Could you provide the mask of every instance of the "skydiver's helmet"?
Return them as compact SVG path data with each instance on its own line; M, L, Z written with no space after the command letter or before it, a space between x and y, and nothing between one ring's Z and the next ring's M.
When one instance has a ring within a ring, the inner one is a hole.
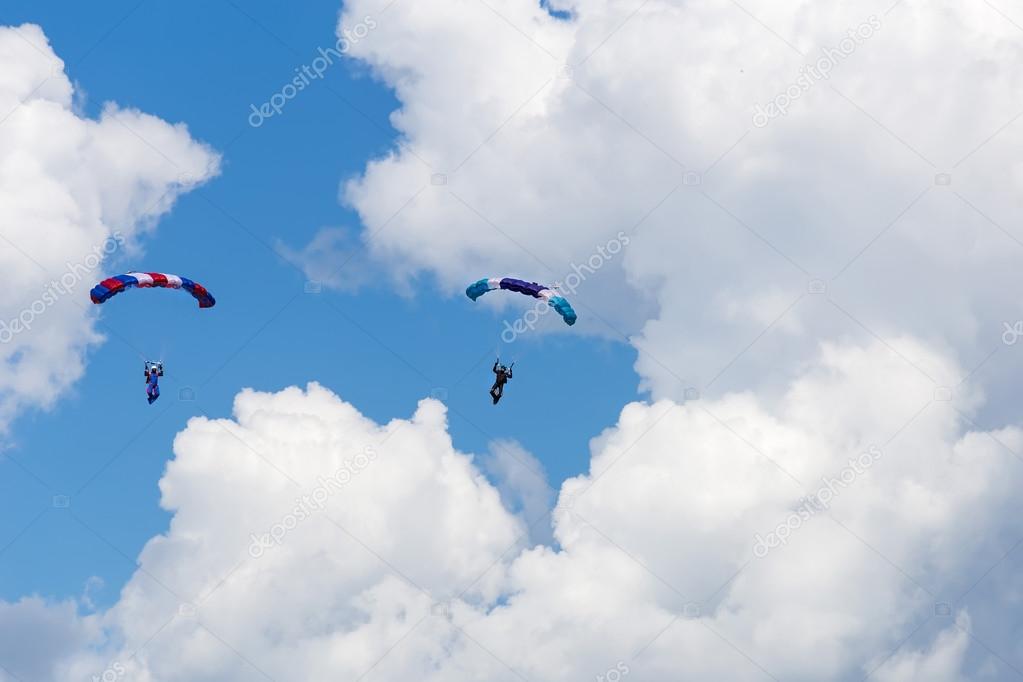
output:
M507 367L503 365L499 365L498 370L499 368L499 372L507 374L508 373L508 369Z

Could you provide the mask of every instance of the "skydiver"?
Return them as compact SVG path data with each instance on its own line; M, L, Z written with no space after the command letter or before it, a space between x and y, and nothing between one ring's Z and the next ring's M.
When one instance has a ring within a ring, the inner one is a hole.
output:
M493 404L496 405L503 395L504 386L508 380L512 379L512 368L499 364L499 357L495 362L492 370L495 375L495 381L490 391L493 400Z
M158 399L160 395L158 383L159 370L157 365L147 363L145 374L146 378L146 390L148 402L150 405Z

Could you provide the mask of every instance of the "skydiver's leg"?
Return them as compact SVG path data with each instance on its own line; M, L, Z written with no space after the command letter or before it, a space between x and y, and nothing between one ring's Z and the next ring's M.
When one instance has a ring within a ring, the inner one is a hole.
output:
M499 384L495 383L490 392L493 400L493 404L497 404L501 398L503 394L503 384Z

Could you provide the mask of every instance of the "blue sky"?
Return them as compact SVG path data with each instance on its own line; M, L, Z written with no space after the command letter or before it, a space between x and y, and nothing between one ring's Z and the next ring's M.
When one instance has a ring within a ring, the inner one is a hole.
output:
M1023 17L1006 1L923 0L679 2L671 0L361 0L65 3L11 0L0 9L0 528L0 679L6 680L147 679L169 682L249 682L255 669L270 679L583 680L630 674L641 680L1004 680L1023 670L1023 558L1020 295L1023 116ZM482 276L513 275L547 283L597 259L572 301L581 318L571 329L548 315L541 329L507 345L500 334L533 300L494 293L473 304L459 291ZM183 274L209 286L219 304L203 311L183 292L135 290L98 307L87 303L88 284L133 269ZM251 114L336 42L340 17L347 31L374 22L344 60L254 128ZM43 300L47 281L117 229L133 239L72 295ZM517 443L547 470L547 489L503 456L488 453L492 441ZM518 364L499 407L488 397L494 354ZM141 361L164 359L163 399L146 404ZM523 516L555 502L550 529L526 533ZM296 494L327 498L314 514L296 514ZM374 455L337 486L354 453ZM11 321L31 314L32 330L9 332Z
M135 269L180 273L206 284L219 299L215 310L198 312L190 298L163 292L118 297L102 310L104 343L90 355L86 375L50 412L28 414L15 424L13 449L0 462L0 539L0 598L13 599L31 592L59 597L79 595L89 576L100 576L107 586L92 595L98 605L110 604L135 568L134 558L146 540L165 530L170 516L158 508L158 483L175 437L192 415L227 416L236 393L245 386L268 391L319 380L378 422L409 415L420 398L444 395L456 448L482 454L492 438L516 438L543 463L553 484L587 469L589 438L613 424L623 403L636 396L635 352L623 343L567 336L540 336L517 343L509 358L519 360L506 400L495 410L486 394L503 319L465 299L435 296L427 279L413 298L396 295L383 277L354 293L306 293L303 273L273 252L277 240L299 249L325 226L360 231L358 216L338 203L338 182L362 170L367 159L385 153L396 141L387 116L398 105L389 91L348 63L335 66L259 129L248 126L249 105L262 103L334 38L337 2L196 2L104 2L91 5L8 1L0 13L0 24L41 24L73 81L85 94L84 111L94 118L107 100L189 126L190 134L223 154L222 175L183 198L142 243L145 254L137 260L113 259L111 273ZM165 358L164 398L152 407L145 403L140 353ZM69 510L52 508L53 495L72 496ZM178 391L187 387L196 390L195 402L177 401ZM491 273L466 271L466 282Z

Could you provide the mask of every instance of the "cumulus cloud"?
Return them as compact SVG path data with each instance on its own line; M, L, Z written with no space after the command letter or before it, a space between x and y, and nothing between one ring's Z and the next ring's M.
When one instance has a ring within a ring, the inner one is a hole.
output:
M484 273L558 281L589 266L575 296L582 332L622 337L638 349L637 371L652 400L625 405L617 423L592 440L590 471L561 484L552 516L552 544L531 543L528 516L548 498L527 471L530 455L506 443L478 461L451 443L443 404L425 399L412 417L378 425L316 383L275 393L241 392L230 420L194 419L175 441L175 456L159 485L172 525L143 548L138 569L111 610L76 620L53 665L18 658L19 669L56 680L114 672L149 681L283 679L563 680L632 678L645 680L998 679L1023 666L1017 634L1019 581L996 572L1023 534L1018 498L1023 431L975 425L1016 403L998 400L1019 362L1001 342L1001 320L1021 318L1014 273L1020 259L1018 189L1021 97L1018 29L994 5L914 0L845 5L582 0L556 4L571 20L556 19L536 2L439 0L391 6L350 52L395 91L402 107L391 116L403 144L343 186L343 195L364 221L366 251L401 284L429 275L453 294ZM325 231L309 247L290 252L311 267L339 244ZM136 201L99 210L117 225L138 215ZM341 22L380 11L375 2L349 0ZM623 230L631 242L608 259L599 251ZM827 79L806 75L822 58L834 62ZM0 85L26 93L25 77L3 75ZM62 103L69 95L57 83L39 89Z
M558 4L572 20L555 19L535 2L516 0L476 3L440 1L387 9L371 36L352 45L352 53L394 90L402 106L391 116L404 144L344 185L344 197L365 221L364 247L400 281L431 274L453 295L482 273L511 273L540 281L562 280L619 229L632 235L632 245L575 292L581 322L573 330L627 338L640 351L636 367L652 396L681 399L687 386L714 393L785 383L821 340L891 338L907 333L955 349L968 371L978 367L1000 396L1012 389L1005 379L1023 368L1018 356L999 342L1004 323L1023 319L1015 273L1023 259L1019 204L1023 98L1018 64L1023 54L1012 12L989 3L915 0L785 5L763 0L742 3L580 0ZM375 1L346 2L342 26L378 9ZM988 409L1010 416L1003 401L993 401Z
M343 228L323 228L317 232L312 241L300 249L292 247L282 241L278 241L275 245L276 252L288 262L300 268L310 282L345 290L355 290L368 280L368 267L354 240L351 232Z
M97 635L90 618L80 618L75 601L52 603L35 596L23 598L15 603L0 602L0 680L51 680L62 679L63 661L88 655L87 648Z
M114 661L130 680L350 679L589 679L613 671L645 680L861 679L872 671L881 679L970 679L976 670L1021 664L1012 652L977 648L977 661L967 659L974 628L964 602L946 603L986 574L1023 530L1019 507L1021 429L975 432L957 415L972 415L981 399L935 400L930 383L881 342L864 346L827 346L773 405L745 392L681 405L669 400L626 405L617 423L593 440L591 470L562 484L552 521L558 548L528 543L527 523L502 502L502 494L450 440L443 403L424 399L413 416L378 425L317 383L276 393L241 392L231 419L194 418L175 440L174 457L160 483L163 506L174 514L168 532L149 541L117 604L91 620L88 652L63 658L63 669L83 676ZM908 338L900 343L951 375L960 371L946 356ZM771 532L784 539L763 552L756 547Z
M499 490L503 504L506 508L519 514L527 525L531 537L535 542L551 544L553 539L550 532L551 524L548 516L552 510L555 492L549 485L545 469L540 461L515 441L497 440L490 444L490 451L480 462L480 467Z
M0 264L5 294L0 303L0 431L6 431L12 418L26 408L51 406L58 395L81 376L85 351L102 339L88 302L87 290L102 273L102 262L114 255L138 249L138 238L169 210L178 196L218 173L219 157L204 145L193 140L184 125L173 125L142 112L107 103L96 121L81 116L75 103L76 92L41 28L28 24L16 27L0 27L0 237Z
M942 632L933 645L926 650L912 650L899 653L886 662L875 672L874 677L880 682L908 682L925 679L943 682L959 682L966 679L961 673L961 667L969 642L969 618L964 614L957 618L955 627Z

